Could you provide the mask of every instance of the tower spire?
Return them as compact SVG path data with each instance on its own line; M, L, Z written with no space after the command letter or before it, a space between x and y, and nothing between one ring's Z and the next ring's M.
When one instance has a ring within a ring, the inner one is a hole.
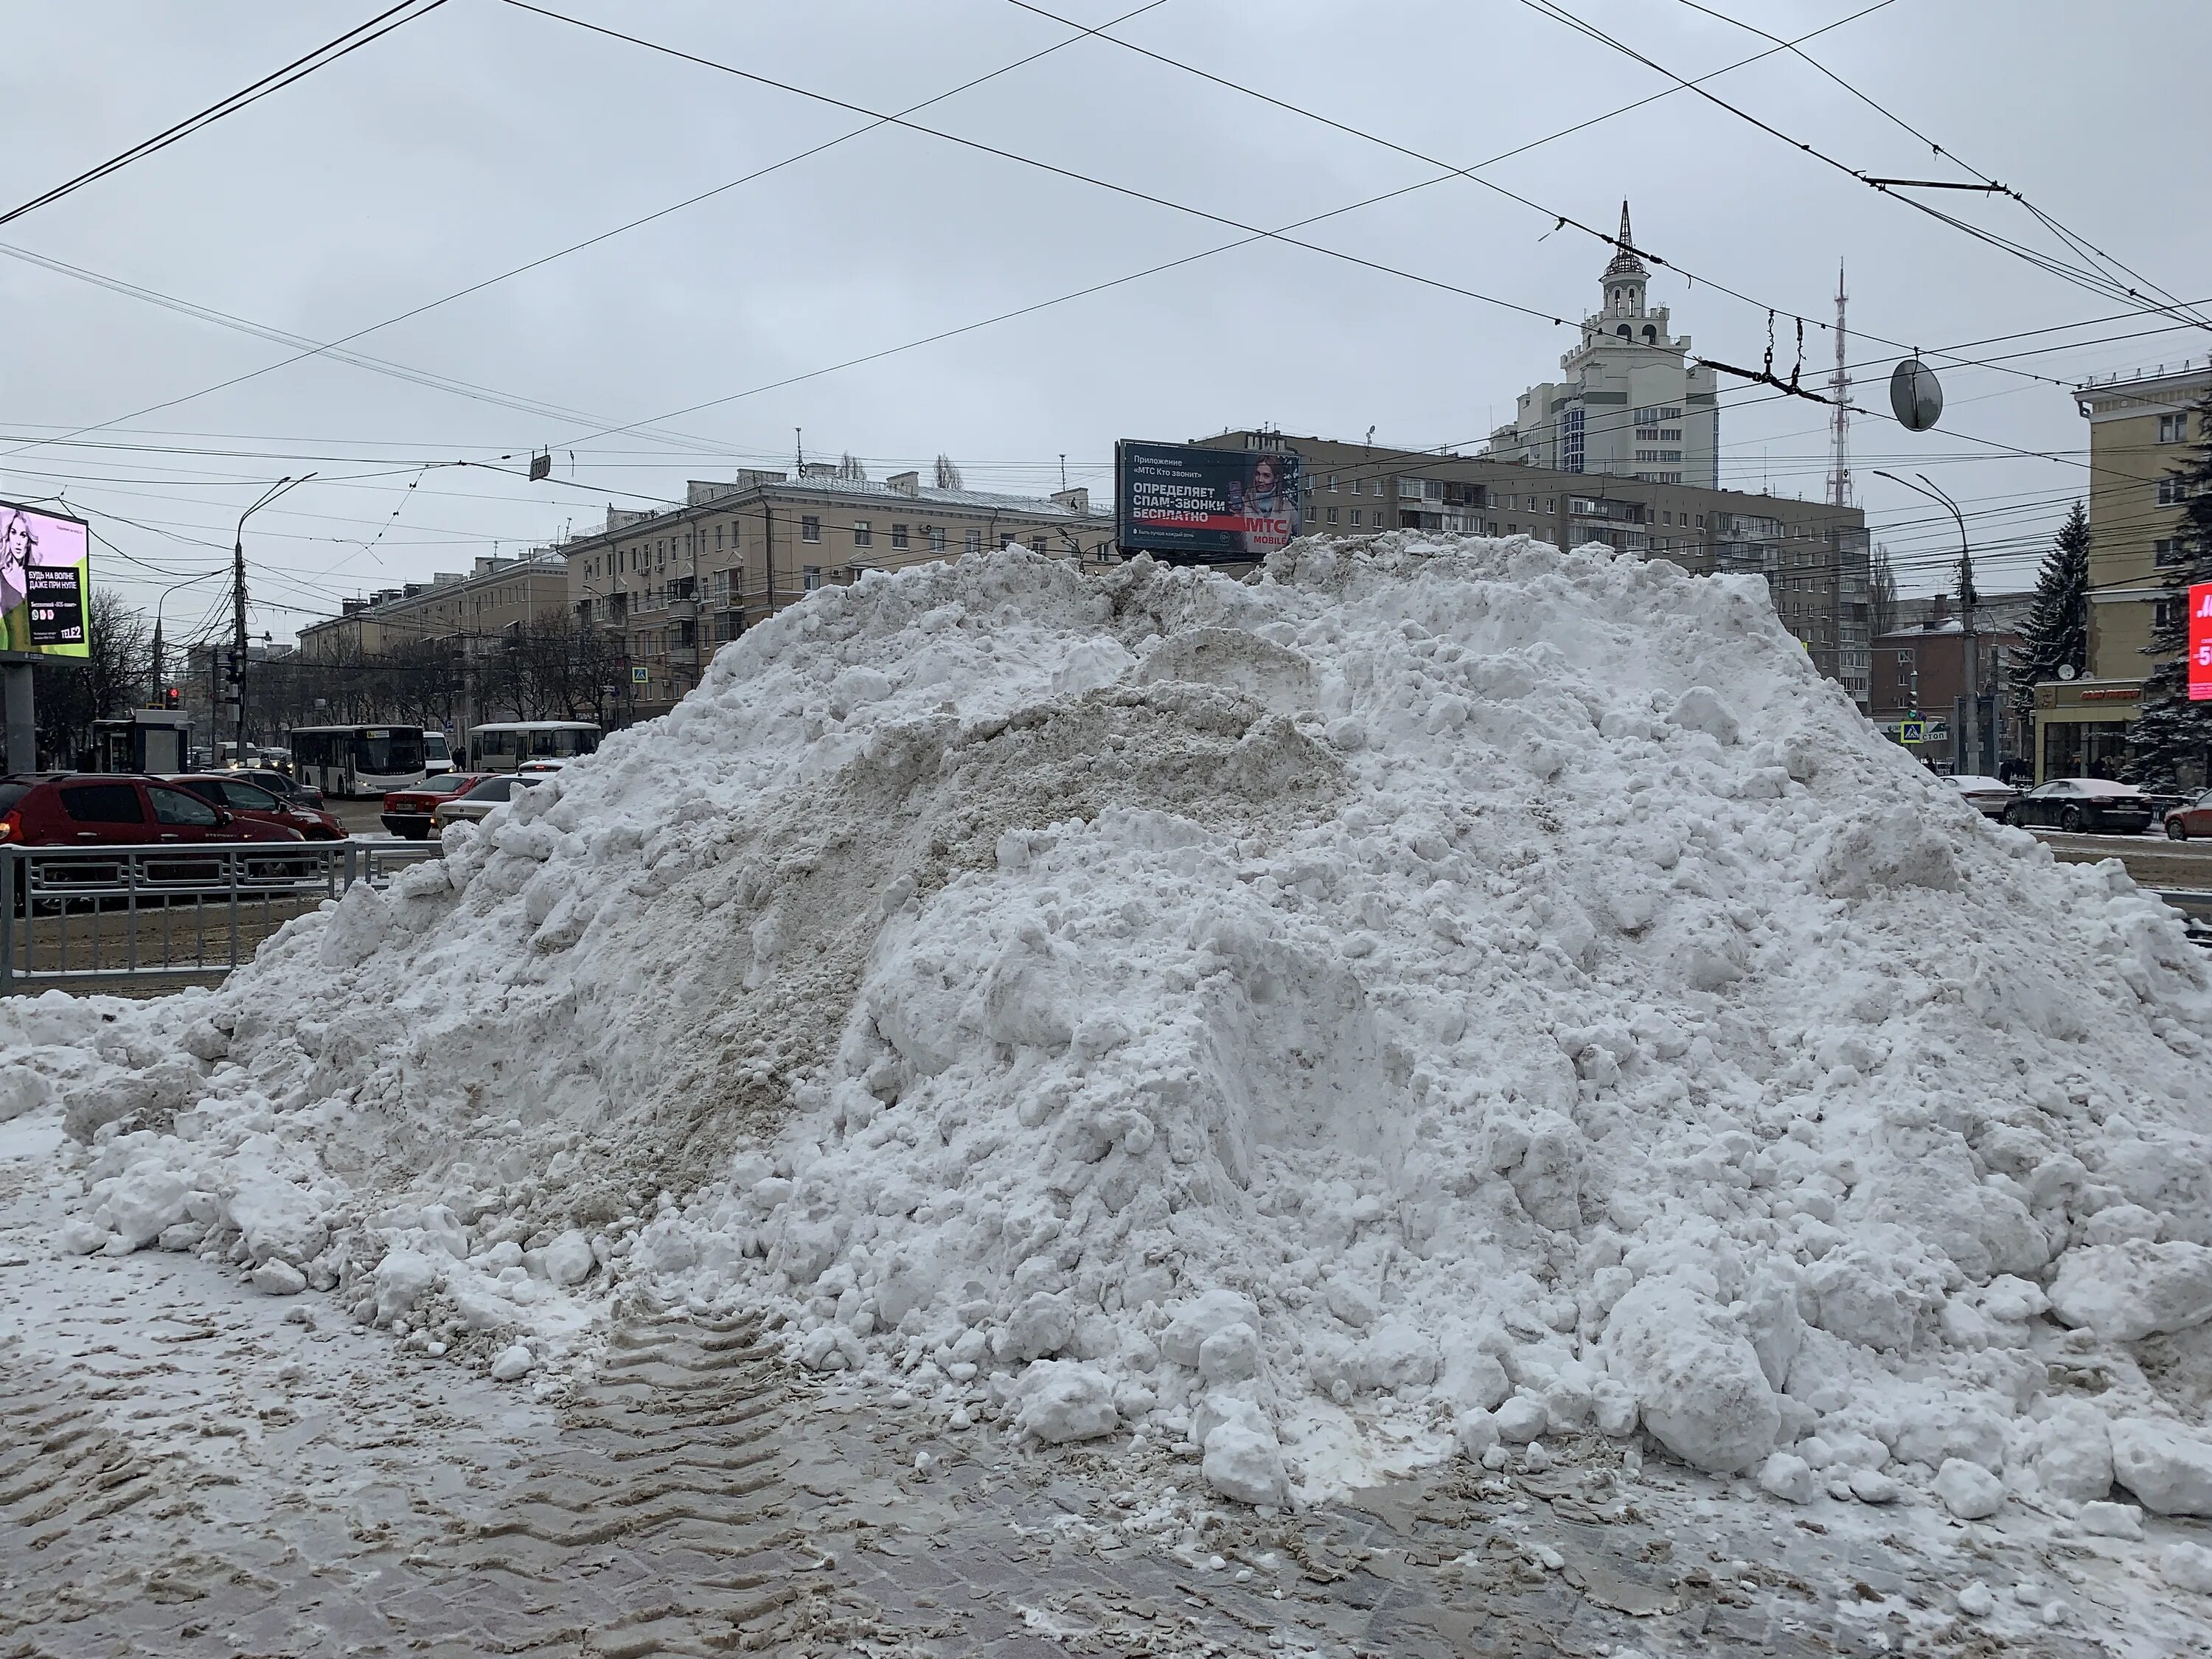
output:
M1615 254L1604 272L1606 280L1625 277L1649 280L1649 271L1633 250L1628 201L1624 198Z

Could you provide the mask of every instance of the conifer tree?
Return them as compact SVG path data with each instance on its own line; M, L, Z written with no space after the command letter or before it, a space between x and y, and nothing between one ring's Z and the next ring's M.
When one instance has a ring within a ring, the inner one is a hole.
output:
M2191 702L2187 684L2188 589L2193 585L2212 583L2212 395L2189 411L2197 440L2179 466L2168 472L2185 495L2176 539L2176 556L2159 571L2164 594L2157 606L2148 654L2155 664L2144 684L2139 718L2131 728L2127 779L2156 793L2171 793L2212 781L2212 701Z
M2036 684L2059 678L2059 668L2069 665L2079 674L2087 663L2089 574L2088 556L2090 532L2083 504L2077 500L2060 528L2039 571L2033 606L2023 628L2023 645L2010 654L2009 686L2014 717L2025 725L2032 722Z

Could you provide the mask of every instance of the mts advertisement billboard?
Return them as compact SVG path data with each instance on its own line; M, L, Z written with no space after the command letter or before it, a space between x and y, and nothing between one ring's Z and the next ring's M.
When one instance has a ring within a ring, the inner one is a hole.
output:
M0 501L0 651L68 659L88 658L88 560L89 528L83 521Z
M1116 444L1117 539L1125 555L1143 550L1170 562L1215 563L1257 561L1300 534L1301 462L1296 453L1215 449L1194 446L1123 441Z
M2187 679L2189 697L2192 701L2212 701L2212 583L2195 584L2188 589Z

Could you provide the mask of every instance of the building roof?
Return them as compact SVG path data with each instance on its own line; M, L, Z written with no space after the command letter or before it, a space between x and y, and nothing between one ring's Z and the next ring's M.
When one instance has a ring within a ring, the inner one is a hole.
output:
M915 501L947 507L1083 519L1109 516L1096 507L1083 513L1048 497L1024 496L963 489L957 490L921 487L911 493L878 482L823 475L760 486L764 489L789 493L811 491L832 495L879 500L888 502Z

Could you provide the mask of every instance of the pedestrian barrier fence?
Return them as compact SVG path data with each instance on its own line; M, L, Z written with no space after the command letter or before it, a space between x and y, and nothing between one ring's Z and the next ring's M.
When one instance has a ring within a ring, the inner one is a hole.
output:
M441 854L437 842L343 842L0 848L0 995L64 985L89 989L131 981L224 975L252 956L260 943L289 921L363 880L380 888L399 867Z

